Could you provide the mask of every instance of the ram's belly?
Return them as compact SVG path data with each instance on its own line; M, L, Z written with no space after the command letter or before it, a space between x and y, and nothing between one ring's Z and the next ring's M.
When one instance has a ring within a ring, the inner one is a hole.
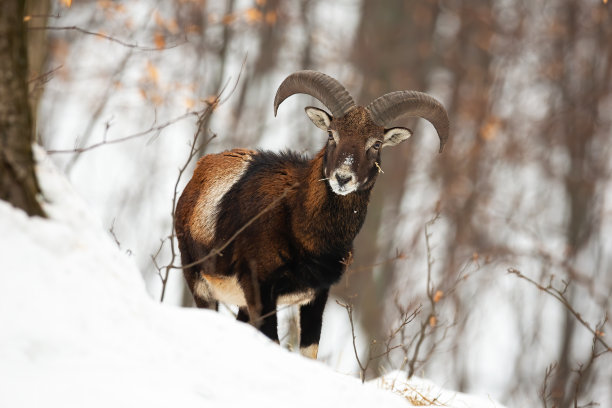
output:
M246 301L243 290L235 276L229 277L207 276L202 276L202 278L197 285L196 290L200 296L218 301L229 305L246 306Z
M217 276L203 275L201 280L196 285L196 294L206 299L213 299L229 305L236 305L242 307L247 306L244 291L235 276L229 277L221 277ZM314 298L316 292L312 289L308 289L304 291L299 291L279 296L277 300L277 305L300 305L310 303Z
M277 304L282 305L298 305L307 304L311 302L314 298L315 294L314 290L310 289L305 291L292 293L280 296L277 301Z

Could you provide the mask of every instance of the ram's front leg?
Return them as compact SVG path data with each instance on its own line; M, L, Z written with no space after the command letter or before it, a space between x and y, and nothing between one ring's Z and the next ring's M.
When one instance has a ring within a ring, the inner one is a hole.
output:
M311 302L300 307L300 351L302 355L315 359L317 358L319 341L321 333L323 314L328 296L328 288L318 292L315 297Z

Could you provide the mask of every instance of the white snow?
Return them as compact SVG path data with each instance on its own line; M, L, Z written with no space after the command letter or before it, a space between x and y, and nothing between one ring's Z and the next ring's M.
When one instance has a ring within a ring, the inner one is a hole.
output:
M2 271L0 275L0 407L190 407L328 406L357 408L374 406L397 407L412 406L406 398L380 388L373 383L363 385L355 378L337 373L322 364L285 351L251 327L214 312L161 305L148 297L141 275L132 260L118 249L110 235L40 149L36 149L39 179L44 195L44 208L49 218L30 217L0 200L0 249L2 257ZM412 379L421 392L448 407L502 407L485 397L479 398L443 390L422 380ZM405 384L405 379L396 373L396 385Z

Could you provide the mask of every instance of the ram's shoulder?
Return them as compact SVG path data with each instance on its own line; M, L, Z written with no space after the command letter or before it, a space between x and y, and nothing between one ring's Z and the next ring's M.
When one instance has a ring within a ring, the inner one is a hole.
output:
M309 163L309 158L302 154L289 150L279 152L265 151L260 150L251 156L251 163L250 168L256 171L264 169L271 171L276 171L279 169L298 169L307 167Z

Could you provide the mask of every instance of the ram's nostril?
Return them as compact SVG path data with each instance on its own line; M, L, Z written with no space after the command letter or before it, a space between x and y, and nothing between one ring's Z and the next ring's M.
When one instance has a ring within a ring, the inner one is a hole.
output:
M342 186L349 182L352 178L352 176L350 175L344 175L336 174L336 176L335 177L339 185Z

